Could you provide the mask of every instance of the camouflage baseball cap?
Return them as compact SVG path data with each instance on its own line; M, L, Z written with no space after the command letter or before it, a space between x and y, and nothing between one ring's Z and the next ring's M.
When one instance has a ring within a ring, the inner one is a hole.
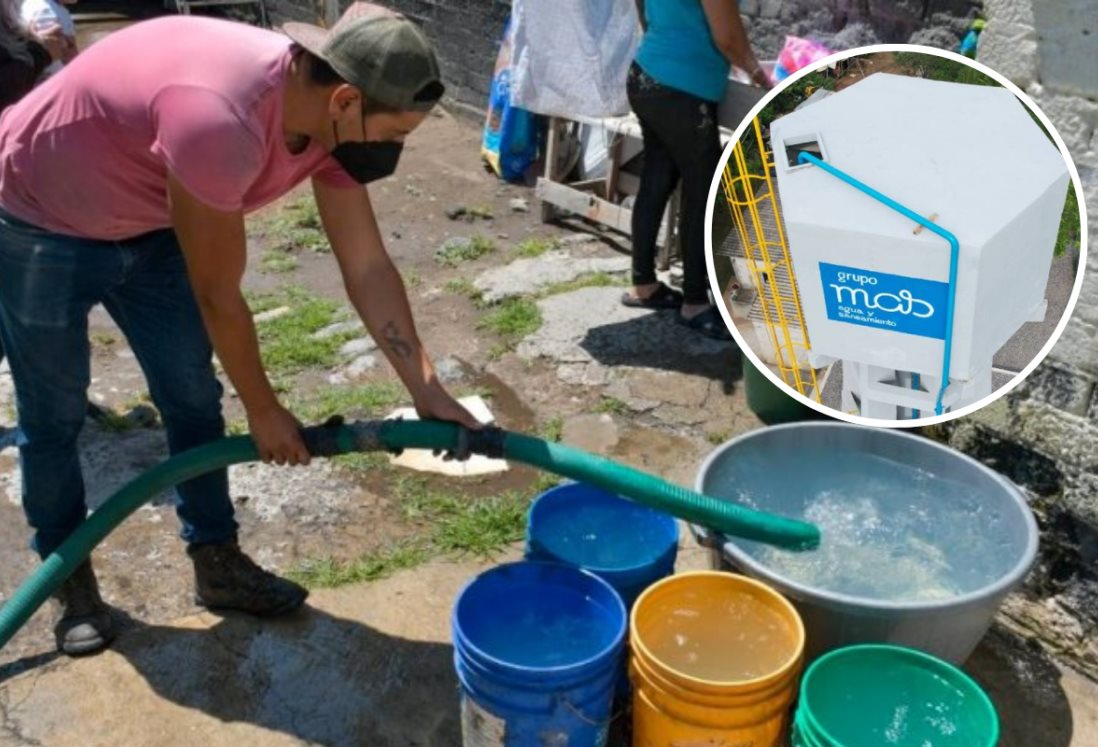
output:
M325 29L311 24L294 22L283 24L282 31L300 46L324 60L348 83L360 89L367 98L396 109L422 111L429 110L441 98L443 91L439 67L433 48L417 25L402 15L371 3L357 2L352 4L331 29Z

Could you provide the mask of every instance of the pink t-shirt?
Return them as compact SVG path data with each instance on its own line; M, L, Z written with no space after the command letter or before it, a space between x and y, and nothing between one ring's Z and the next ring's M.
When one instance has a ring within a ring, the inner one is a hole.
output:
M20 219L53 232L95 239L119 240L171 225L166 187L169 170L197 198L216 209L252 211L274 200L310 176L338 186L361 188L315 143L296 156L286 148L282 125L283 85L290 60L289 39L281 34L228 21L194 17L169 17L135 24L98 42L0 117L0 207Z

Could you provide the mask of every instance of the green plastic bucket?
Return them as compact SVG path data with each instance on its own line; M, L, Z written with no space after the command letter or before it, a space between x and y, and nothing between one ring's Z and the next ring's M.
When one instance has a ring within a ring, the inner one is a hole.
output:
M749 409L767 425L825 418L822 414L798 401L770 381L750 360L747 356L742 355L742 366L745 394Z
M994 706L983 690L961 670L933 656L911 649L885 645L859 645L835 650L817 659L808 669L802 679L799 704L794 720L793 747L987 747L993 747L999 740L999 721Z

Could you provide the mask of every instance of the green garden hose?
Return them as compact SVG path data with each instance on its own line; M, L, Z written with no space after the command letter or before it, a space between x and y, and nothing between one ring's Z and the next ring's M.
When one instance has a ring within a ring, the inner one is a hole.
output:
M327 457L354 452L416 448L450 451L460 456L475 454L514 460L614 492L637 502L724 533L796 549L808 549L819 543L819 530L812 524L753 510L690 491L624 465L556 443L495 428L473 431L449 422L385 420L350 423L334 422L304 429L305 442L312 456ZM257 451L250 436L235 436L212 442L170 458L128 483L98 508L27 579L0 610L0 649L4 646L46 600L117 526L151 498L178 484L214 470L259 459Z

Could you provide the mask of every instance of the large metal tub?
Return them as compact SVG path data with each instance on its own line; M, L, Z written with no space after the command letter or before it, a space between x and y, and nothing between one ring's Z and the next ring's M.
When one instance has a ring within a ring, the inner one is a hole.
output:
M799 470L798 453L823 448L839 454L852 449L909 465L961 484L998 516L995 566L1002 574L983 588L946 599L930 601L890 601L849 596L806 586L765 567L743 549L741 540L714 535L699 527L692 527L699 541L713 549L715 564L764 581L789 598L802 615L807 633L806 655L809 660L840 646L862 643L889 643L917 648L959 665L965 660L986 632L1005 596L1021 583L1035 560L1038 542L1037 526L1020 490L1013 483L969 457L931 441L896 430L876 429L831 422L786 424L753 431L728 442L712 453L701 467L695 484L698 492L734 500L739 490L751 495L760 509L799 517L806 501L807 483L816 478ZM782 490L772 490L775 478L780 476Z

